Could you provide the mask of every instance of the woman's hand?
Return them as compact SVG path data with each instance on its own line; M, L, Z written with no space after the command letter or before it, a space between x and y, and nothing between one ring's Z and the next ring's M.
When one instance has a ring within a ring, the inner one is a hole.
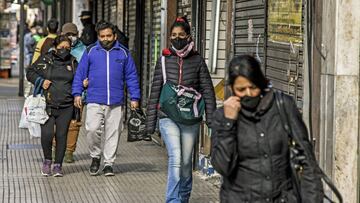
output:
M51 84L51 81L46 79L46 81L45 79L42 86L44 90L47 90Z
M236 96L231 96L225 101L224 102L224 114L225 118L231 119L233 120L237 120L238 114L241 109L240 98Z
M88 79L87 77L84 81L83 79L83 84L84 88L87 88L88 86Z

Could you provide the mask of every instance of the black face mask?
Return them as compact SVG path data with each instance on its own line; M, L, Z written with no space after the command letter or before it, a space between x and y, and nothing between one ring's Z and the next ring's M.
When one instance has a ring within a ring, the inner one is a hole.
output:
M104 41L100 41L100 43L103 48L107 50L111 49L113 46L115 41L102 40Z
M84 26L88 24L91 24L92 22L91 18L87 18L85 19L81 19L81 22Z
M60 58L64 60L68 58L70 55L70 49L63 48L61 49L57 49L56 51L56 55L60 57Z
M172 39L170 40L173 47L178 50L182 50L189 42L188 43L188 38L183 39L178 37L174 39Z
M259 94L258 96L254 97L252 97L246 96L241 98L241 104L242 108L246 109L247 110L253 111L257 107L259 103L261 98Z

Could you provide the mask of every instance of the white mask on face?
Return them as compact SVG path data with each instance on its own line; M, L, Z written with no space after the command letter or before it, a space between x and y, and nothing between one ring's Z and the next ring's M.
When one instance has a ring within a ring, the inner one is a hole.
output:
M76 36L69 36L69 38L71 41L71 45L73 46L77 43L78 39L78 37Z

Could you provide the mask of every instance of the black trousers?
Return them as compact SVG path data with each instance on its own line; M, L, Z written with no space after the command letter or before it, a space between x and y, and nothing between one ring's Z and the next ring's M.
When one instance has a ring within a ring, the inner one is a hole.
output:
M58 109L52 109L48 110L49 114L49 118L45 124L41 125L41 143L45 159L52 160L52 141L55 134L56 146L55 163L62 164L66 149L67 136L69 125L73 115L73 106L64 108Z

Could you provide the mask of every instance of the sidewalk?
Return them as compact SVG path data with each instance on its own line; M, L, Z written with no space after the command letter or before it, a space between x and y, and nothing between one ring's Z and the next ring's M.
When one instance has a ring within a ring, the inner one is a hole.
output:
M111 177L98 176L94 177L89 175L88 170L91 161L87 151L87 143L82 129L75 155L76 162L72 164L64 163L63 167L65 175L61 178L47 177L41 177L40 170L42 162L42 152L39 138L31 138L26 129L17 128L23 101L20 97L3 95L4 88L9 88L1 85L3 81L0 81L0 170L1 175L0 184L0 202L7 203L83 203L100 203L142 203L159 203L164 202L164 193L166 185L167 165L166 150L151 142L126 143L126 133L123 133L121 139L114 168L115 176ZM191 203L213 203L218 202L218 189L195 175Z

